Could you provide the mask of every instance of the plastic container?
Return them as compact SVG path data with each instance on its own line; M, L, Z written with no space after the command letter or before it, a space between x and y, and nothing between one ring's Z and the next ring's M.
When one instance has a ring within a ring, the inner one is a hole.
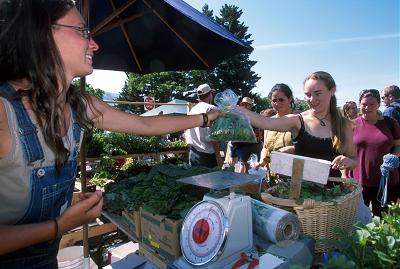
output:
M83 247L81 246L70 246L72 247L67 247L59 250L58 257L58 265L59 269L82 269L83 267Z

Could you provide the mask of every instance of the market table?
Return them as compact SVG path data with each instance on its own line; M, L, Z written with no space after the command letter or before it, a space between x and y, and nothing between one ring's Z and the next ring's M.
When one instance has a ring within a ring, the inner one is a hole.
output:
M111 222L116 225L118 229L119 229L132 241L139 243L140 241L134 234L132 228L132 227L126 218L122 216L112 213L104 211L102 211L102 216L104 216L106 218Z

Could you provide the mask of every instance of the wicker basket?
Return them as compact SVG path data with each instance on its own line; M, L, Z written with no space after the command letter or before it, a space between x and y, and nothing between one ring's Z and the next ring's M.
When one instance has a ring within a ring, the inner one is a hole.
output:
M292 208L299 218L301 224L302 232L307 235L311 236L316 240L315 253L322 253L333 249L332 245L319 241L322 239L335 239L334 227L338 227L346 230L350 230L355 222L359 198L361 193L361 188L359 185L349 184L347 185L352 191L344 196L338 198L333 202L320 202L308 199L301 205L296 204L294 200L278 198L271 195L268 191L272 191L274 187L269 189L261 195L263 201L268 204L280 207L288 207ZM343 179L339 178L329 178L330 181L339 182L343 182Z

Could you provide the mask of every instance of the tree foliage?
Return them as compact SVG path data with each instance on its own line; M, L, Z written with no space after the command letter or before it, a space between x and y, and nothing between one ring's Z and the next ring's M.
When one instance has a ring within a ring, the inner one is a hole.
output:
M85 87L85 91L99 98L100 99L102 99L105 93L104 91L98 88L93 88L90 84L86 83ZM74 79L72 83L75 87L80 88L80 79Z

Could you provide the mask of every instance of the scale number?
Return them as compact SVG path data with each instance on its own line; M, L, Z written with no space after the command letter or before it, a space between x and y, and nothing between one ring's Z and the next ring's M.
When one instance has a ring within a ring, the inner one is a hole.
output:
M202 201L193 207L185 218L182 229L181 236L181 246L183 255L190 264L197 265L203 265L209 262L220 253L220 251L225 241L227 229L227 221L223 209L216 203L212 201Z

